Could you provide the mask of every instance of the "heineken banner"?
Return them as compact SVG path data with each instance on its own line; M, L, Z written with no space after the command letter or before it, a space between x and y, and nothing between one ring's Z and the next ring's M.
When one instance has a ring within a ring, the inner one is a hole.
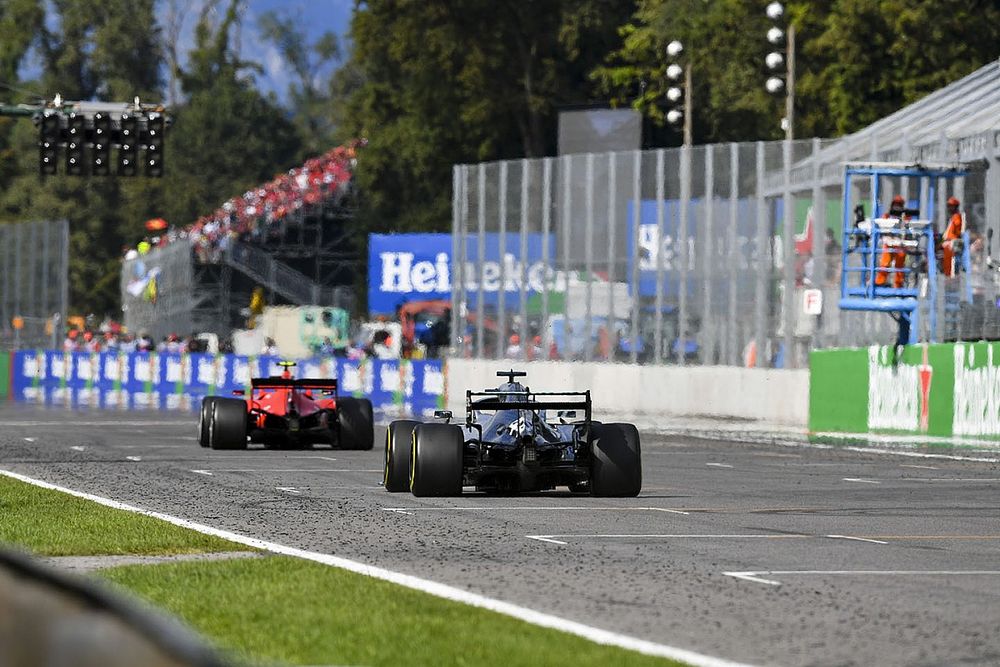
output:
M886 433L950 437L955 436L1000 439L1000 342L980 342L907 346L898 357L890 346L875 346L865 349L842 349L812 351L810 366L810 428L811 432Z
M134 408L195 408L204 395L229 395L235 389L249 389L250 378L277 375L281 370L276 364L278 357L248 357L233 355L150 353L23 351L14 352L11 367L12 391L14 399L77 407ZM295 370L298 377L335 378L340 381L339 394L369 397L376 409L401 411L410 414L426 414L445 405L443 361L435 360L377 360L355 361L337 357L300 359Z

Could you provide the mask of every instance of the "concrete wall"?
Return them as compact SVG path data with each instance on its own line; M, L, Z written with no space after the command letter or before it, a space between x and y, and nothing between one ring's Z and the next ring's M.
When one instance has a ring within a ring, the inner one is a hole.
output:
M528 371L527 384L534 391L591 390L596 418L600 419L602 413L627 413L670 416L710 416L762 420L770 423L805 426L808 420L809 370L750 369L720 366L678 367L674 366L641 366L621 364L541 361L530 362L451 359L447 363L448 403L451 410L464 410L465 390L498 386L497 370L511 368Z

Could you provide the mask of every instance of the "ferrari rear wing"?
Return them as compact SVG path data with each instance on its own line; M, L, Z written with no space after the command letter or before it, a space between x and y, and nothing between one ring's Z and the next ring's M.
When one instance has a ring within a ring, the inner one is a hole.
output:
M279 377L270 377L268 378L255 378L251 380L251 384L252 388L286 388L291 387L309 389L323 389L336 391L338 387L338 381L334 379L283 378Z

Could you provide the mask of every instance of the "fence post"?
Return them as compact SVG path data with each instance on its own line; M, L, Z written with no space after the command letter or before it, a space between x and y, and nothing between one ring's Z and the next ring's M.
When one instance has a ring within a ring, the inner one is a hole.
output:
M680 226L678 237L680 248L679 259L681 264L678 283L678 292L677 363L682 366L686 365L686 346L688 334L687 318L688 314L688 301L687 297L688 283L688 274L690 267L689 237L688 230L691 193L691 146L685 144L681 148L680 173Z
M728 315L726 323L727 336L726 343L725 362L730 365L739 365L739 356L737 318L737 300L739 285L737 280L738 270L746 260L745 250L741 247L737 248L737 227L739 219L739 189L740 165L739 154L740 146L735 143L730 143L730 196L729 227L727 237L727 246L729 250L729 260L727 264L729 283Z
M712 311L712 276L719 264L714 252L715 240L714 209L714 145L705 145L705 184L704 197L705 233L698 236L702 241L702 261L696 263L702 275L703 301L699 354L701 365L714 363L717 348L716 339L716 329Z
M484 273L483 263L486 255L485 236L485 209L486 205L485 186L486 181L485 174L485 164L481 163L478 166L478 230L476 267L478 267L476 321L476 358L484 358L484 320L485 316L484 299ZM502 341L500 341L498 347L502 347Z
M655 179L656 213L655 281L655 309L654 318L653 359L654 363L659 364L663 362L663 303L664 259L664 242L666 234L665 223L665 171L664 167L665 149L658 149L656 155ZM633 288L633 299L639 299L639 285L635 284Z
M756 191L757 207L756 250L753 254L757 259L757 275L755 299L755 344L757 361L753 364L758 367L765 356L768 332L767 321L767 309L769 300L767 290L773 266L773 258L769 242L769 218L764 194L765 162L765 142L757 141L756 146Z
M618 348L617 321L615 302L615 286L618 275L617 268L617 260L616 239L618 232L616 203L617 173L617 160L615 152L609 152L608 157L608 206L607 210L608 264L608 318L609 335L612 341L611 360L614 360Z
M560 239L563 253L564 287L563 309L564 317L564 352L566 356L571 356L572 351L571 347L570 324L568 314L569 291L571 280L570 253L570 239L571 235L570 226L572 203L571 191L572 185L572 155L562 155L563 166L563 199L561 229Z
M519 333L522 344L522 359L528 360L529 330L527 319L527 286L530 265L528 257L528 243L529 211L530 201L529 188L531 161L525 158L521 163L520 230L519 275L517 279L519 287L519 314L520 322Z
M594 153L588 153L586 160L586 176L585 180L586 194L586 205L584 239L585 292L584 327L584 361L591 361L593 357L593 346L592 342L593 334L592 309L593 287L592 283L593 265L594 200Z
M782 310L784 318L783 326L784 368L793 368L798 366L794 347L794 328L797 312L795 296L796 278L795 222L794 200L791 190L792 140L787 139L782 143L783 187L783 221L782 240L784 297Z
M460 317L459 298L461 277L460 261L458 249L460 230L461 203L464 196L461 183L461 177L463 169L462 165L454 165L452 171L452 239L450 270L452 293L451 316L449 331L451 355L457 354L458 334L458 325Z
M556 263L550 255L552 251L550 245L552 198L552 158L544 158L543 165L542 222L542 255L546 270L543 276L543 289L541 295L542 324L544 328L543 339L543 348L547 355L552 343L552 335L549 320L549 292L555 273L553 267Z
M637 150L633 154L633 175L632 238L632 255L631 259L633 294L630 329L631 344L630 349L630 360L634 365L638 360L638 342L640 337L639 324L640 312L638 295L640 254L639 250L641 214L641 151Z
M498 349L495 358L507 358L506 345L508 336L506 300L507 274L506 265L507 243L507 197L509 164L509 160L503 160L499 166L498 203L498 215L499 245L498 249L499 269L499 287L497 295L497 329L499 333Z

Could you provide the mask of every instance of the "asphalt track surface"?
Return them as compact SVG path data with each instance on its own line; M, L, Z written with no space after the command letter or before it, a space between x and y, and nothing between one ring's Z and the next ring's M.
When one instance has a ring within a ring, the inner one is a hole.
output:
M282 544L335 555L448 584L616 632L739 662L784 665L1000 665L1000 467L995 462L913 457L842 450L738 444L643 433L644 489L636 499L601 499L555 492L513 497L490 497L469 493L460 498L426 499L386 492L380 487L384 428L376 428L376 449L368 453L330 450L217 452L196 446L196 415L183 413L72 411L6 404L0 410L0 468L75 489Z

